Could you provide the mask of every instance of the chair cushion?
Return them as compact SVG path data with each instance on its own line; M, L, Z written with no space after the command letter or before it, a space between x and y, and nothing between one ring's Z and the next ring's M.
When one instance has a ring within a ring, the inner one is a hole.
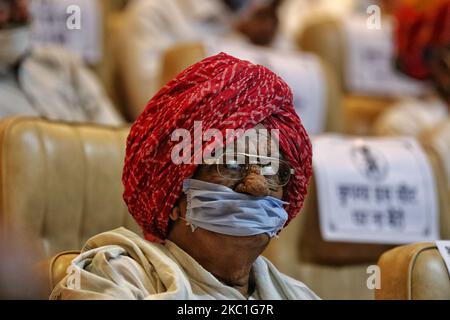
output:
M122 226L139 232L139 228L129 213L122 198L122 188L121 177L124 155L125 141L129 128L116 128L84 124L75 124L32 118L17 117L4 120L0 123L0 218L6 221L19 221L26 224L31 236L35 237L42 246L47 256L66 250L79 250L86 240L96 234Z
M444 261L434 243L417 243L395 248L383 254L378 262L381 272L381 288L375 292L375 296L377 300L388 299L417 300L426 299L450 299L450 278Z

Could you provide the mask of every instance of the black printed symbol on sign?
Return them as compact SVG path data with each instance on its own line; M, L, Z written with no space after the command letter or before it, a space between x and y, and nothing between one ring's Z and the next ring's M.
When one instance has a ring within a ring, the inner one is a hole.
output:
M366 145L361 145L363 146L358 146L352 149L352 158L355 165L362 174L367 178L371 180L380 181L386 176L388 169L387 161L384 158L381 153L377 152L372 148Z

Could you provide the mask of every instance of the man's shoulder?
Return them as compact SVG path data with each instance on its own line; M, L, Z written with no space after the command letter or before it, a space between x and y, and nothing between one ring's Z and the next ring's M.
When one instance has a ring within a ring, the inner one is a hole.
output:
M95 235L88 239L83 247L82 252L87 251L95 248L111 246L125 246L129 248L130 246L135 249L144 245L150 247L157 245L157 244L147 241L140 235L124 227L118 227L118 228L103 232Z

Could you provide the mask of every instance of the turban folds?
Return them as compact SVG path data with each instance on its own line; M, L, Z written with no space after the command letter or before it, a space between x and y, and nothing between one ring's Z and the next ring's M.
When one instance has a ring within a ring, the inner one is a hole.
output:
M450 0L401 0L396 6L394 15L395 15L397 25L396 32L396 40L397 62L400 69L408 75L418 79L426 79L430 77L430 72L427 60L428 60L433 49L449 45L450 43Z
M184 128L194 137L194 121L202 121L203 131L211 128L220 130L225 138L227 129L251 129L260 122L268 129L279 129L279 148L295 171L284 191L284 200L290 203L285 207L289 217L288 222L297 215L303 203L312 171L311 159L312 155L310 140L299 118L295 112L291 90L283 80L265 67L235 58L223 53L205 59L189 67L166 85L150 100L145 109L132 126L127 141L125 161L122 179L124 186L124 199L130 212L143 230L146 238L151 241L162 241L166 238L169 215L182 192L182 181L192 176L196 168L197 164L175 164L171 158L171 151L178 141L171 141L171 136L174 130ZM202 142L201 150L209 144Z

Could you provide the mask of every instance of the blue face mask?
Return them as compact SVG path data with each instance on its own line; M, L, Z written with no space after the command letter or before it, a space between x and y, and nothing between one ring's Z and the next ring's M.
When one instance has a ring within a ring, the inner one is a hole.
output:
M187 197L187 209L185 221L192 227L193 231L198 227L221 234L236 236L248 236L265 233L272 237L282 228L289 217L287 213L282 206L287 203L273 197L257 197L237 192L225 186L201 181L193 179L186 179L183 184L183 190Z

